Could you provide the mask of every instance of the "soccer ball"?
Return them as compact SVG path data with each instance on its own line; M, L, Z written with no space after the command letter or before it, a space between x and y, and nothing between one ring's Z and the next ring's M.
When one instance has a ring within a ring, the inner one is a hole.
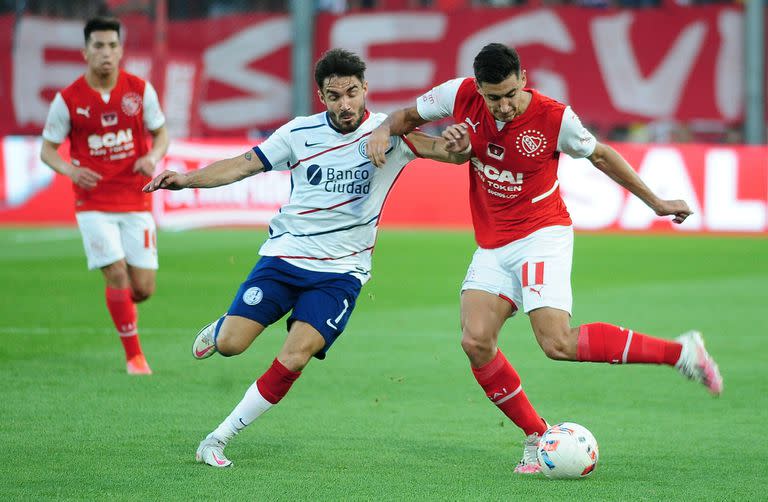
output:
M554 479L573 479L587 477L595 468L599 455L598 445L592 433L581 425L569 422L564 422L553 426L546 430L542 436L537 451L537 456L542 472L546 477Z

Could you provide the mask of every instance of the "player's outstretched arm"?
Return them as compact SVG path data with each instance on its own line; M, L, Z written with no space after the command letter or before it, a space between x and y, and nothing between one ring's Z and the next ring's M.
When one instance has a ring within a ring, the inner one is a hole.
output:
M409 133L419 126L428 122L420 116L416 107L411 107L398 110L389 115L372 133L367 142L367 156L376 167L382 167L386 161L386 157L385 153L389 147L389 136L400 136Z
M217 161L203 168L187 173L182 173L166 170L151 181L143 188L143 192L152 192L159 189L178 190L186 188L210 188L229 184L264 171L264 166L251 149L242 155L228 159Z
M642 180L622 156L611 147L598 142L593 153L588 157L592 164L603 172L620 185L639 198L659 216L674 215L673 222L680 224L693 213L684 200L664 200L659 198Z
M457 142L451 135L451 139L446 138L447 128L442 137L436 137L428 135L420 131L416 131L409 133L406 137L416 150L419 156L438 161L456 164L462 164L468 161L471 155L468 136L465 139L459 132L458 134L465 142Z
M102 176L96 172L86 167L79 166L75 166L65 161L58 152L59 144L43 139L40 156L41 160L55 171L70 178L74 184L86 190L90 190L96 187Z

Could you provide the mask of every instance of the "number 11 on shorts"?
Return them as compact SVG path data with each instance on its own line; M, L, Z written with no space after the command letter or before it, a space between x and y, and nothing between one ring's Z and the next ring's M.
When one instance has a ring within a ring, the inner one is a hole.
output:
M531 263L527 262L522 265L522 287L536 286L544 284L544 262Z
M153 249L157 247L157 241L156 243L157 237L156 233L150 229L144 229L144 249Z

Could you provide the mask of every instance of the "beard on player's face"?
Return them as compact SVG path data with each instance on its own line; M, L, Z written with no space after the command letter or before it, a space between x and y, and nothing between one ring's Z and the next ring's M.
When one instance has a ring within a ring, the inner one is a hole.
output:
M322 89L318 91L320 97L327 109L328 115L334 127L344 133L355 131L363 121L365 114L367 83L354 76L341 76L333 75L325 79Z
M365 103L364 101L357 110L349 109L333 111L329 109L329 115L334 126L339 130L343 132L351 132L355 130L359 127L363 120L365 112Z

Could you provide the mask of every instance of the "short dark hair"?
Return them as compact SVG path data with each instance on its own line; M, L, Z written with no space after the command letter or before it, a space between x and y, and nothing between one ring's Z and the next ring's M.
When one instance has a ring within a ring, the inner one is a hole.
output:
M318 87L322 92L324 80L332 76L352 76L357 77L362 83L364 80L364 75L366 68L366 64L359 56L352 52L344 49L336 48L326 52L317 63L315 67L315 79Z
M119 38L121 26L119 20L113 17L100 16L88 19L83 30L85 42L87 44L91 33L95 31L116 31Z
M476 80L478 84L483 83L497 84L502 82L512 75L520 76L520 61L518 53L515 49L499 43L492 43L483 47L474 60L473 67Z

